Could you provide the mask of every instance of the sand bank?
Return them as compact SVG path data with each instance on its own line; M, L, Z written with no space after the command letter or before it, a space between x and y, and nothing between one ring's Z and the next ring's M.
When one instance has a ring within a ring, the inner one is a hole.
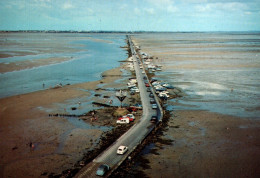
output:
M97 142L103 132L99 127L94 127L96 123L91 123L90 117L84 118L84 122L90 126L90 129L84 129L78 128L67 119L62 117L49 117L49 113L69 113L62 106L73 103L78 107L85 107L77 103L84 98L87 100L92 94L93 90L99 88L101 83L103 88L114 86L113 88L125 86L124 78L121 82L116 82L121 76L121 70L124 66L120 68L113 69L104 73L104 77L99 81L85 83L73 85L66 85L61 88L49 89L32 93L4 98L0 100L0 113L1 117L0 122L0 153L1 157L0 168L0 177L39 177L50 173L59 174L64 170L72 167L78 161L82 158L83 154L93 147L93 144ZM100 118L97 125L107 124L110 123ZM94 98L90 97L90 101L102 100L98 97ZM114 90L110 92L106 91L106 95L113 95ZM32 142L34 148L29 147Z
M63 62L70 60L74 59L73 58L63 57L61 58L49 58L33 60L20 61L8 63L1 63L0 66L0 73L3 73L8 72L21 70L28 69L36 67L43 66L47 65L60 63Z

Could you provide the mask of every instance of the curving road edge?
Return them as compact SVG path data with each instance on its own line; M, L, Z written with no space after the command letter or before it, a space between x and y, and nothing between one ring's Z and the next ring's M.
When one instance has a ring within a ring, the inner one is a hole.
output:
M155 97L155 99L158 109L152 109L150 102L149 92L147 92L143 77L146 76L146 73L142 72L145 69L140 69L139 63L141 63L140 59L136 57L136 52L132 41L130 36L127 36L129 41L130 46L135 70L143 108L143 114L141 119L136 123L125 133L119 138L110 146L91 162L82 168L75 177L81 178L88 177L96 177L96 171L99 166L103 164L109 165L110 171L103 177L107 177L122 164L122 163L135 149L150 133L156 126L156 125L150 122L151 117L155 115L159 118L159 121L161 121L163 116L163 111L158 99L155 94L153 90L152 91ZM116 153L117 149L120 145L124 145L128 147L128 151L123 155L117 155Z

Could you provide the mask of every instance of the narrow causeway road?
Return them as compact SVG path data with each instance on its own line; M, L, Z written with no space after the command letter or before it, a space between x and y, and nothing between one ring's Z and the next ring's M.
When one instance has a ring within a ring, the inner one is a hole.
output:
M143 108L143 114L141 119L136 123L124 134L109 147L91 162L80 170L78 174L74 177L84 178L82 177L96 177L96 171L99 166L103 164L107 164L110 168L110 172L103 177L106 177L122 163L128 156L144 139L153 129L156 125L150 122L151 116L156 115L161 121L162 115L162 110L159 104L157 99L155 99L158 105L158 109L152 109L150 102L150 98L149 96L150 92L147 92L147 88L144 82L144 77L146 74L142 71L145 69L140 69L139 64L141 63L140 59L136 56L136 52L133 44L130 37L128 37L132 54L134 67L135 69L137 81ZM128 146L128 151L123 155L118 155L117 150L120 145Z

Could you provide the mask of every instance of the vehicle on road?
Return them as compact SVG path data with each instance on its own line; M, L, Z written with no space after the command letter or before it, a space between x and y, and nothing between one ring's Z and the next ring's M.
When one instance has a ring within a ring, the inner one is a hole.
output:
M150 100L151 105L152 104L156 103L155 102L155 101L152 97Z
M118 154L122 155L126 153L128 149L128 147L122 145L120 146L119 146L117 150L117 154Z
M157 104L152 104L152 109L157 109L157 107L158 109Z
M96 175L99 176L104 176L109 170L110 168L107 164L103 164L99 166L96 172Z
M153 123L157 123L158 119L158 117L156 116L152 116L150 122Z

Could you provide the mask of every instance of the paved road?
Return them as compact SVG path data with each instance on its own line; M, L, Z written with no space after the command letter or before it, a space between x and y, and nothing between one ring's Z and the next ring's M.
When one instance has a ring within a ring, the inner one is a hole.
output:
M112 170L116 169L128 156L143 140L150 132L155 126L154 124L150 123L150 119L152 115L160 115L160 110L155 110L151 107L149 94L144 83L143 76L146 74L142 74L142 69L139 68L139 59L136 58L136 53L133 47L132 41L129 39L131 48L133 56L135 70L138 83L138 87L140 91L140 93L143 109L143 114L141 119L136 123L123 135L115 142L90 163L81 169L81 171L75 177L96 177L95 173L97 169L101 164L105 164L109 165ZM126 145L129 149L127 153L123 155L117 155L116 152L117 148L121 145Z

